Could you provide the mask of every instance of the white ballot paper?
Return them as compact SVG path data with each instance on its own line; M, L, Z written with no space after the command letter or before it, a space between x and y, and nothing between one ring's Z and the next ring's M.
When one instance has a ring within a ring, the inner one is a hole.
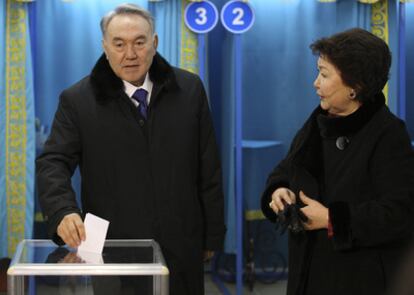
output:
M102 255L98 253L87 252L78 250L77 252L77 256L82 260L80 261L93 264L104 264L104 261Z
M104 245L109 224L109 221L105 220L90 213L87 213L85 217L84 223L86 236L85 242L83 240L78 248L78 253L81 254L85 252L93 253L101 255ZM80 256L86 256L85 254Z

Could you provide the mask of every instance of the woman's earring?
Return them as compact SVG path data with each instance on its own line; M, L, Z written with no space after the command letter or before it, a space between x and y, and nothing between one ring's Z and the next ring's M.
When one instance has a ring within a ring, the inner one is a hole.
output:
M352 89L349 95L350 99L355 99L356 98L356 94L355 90Z

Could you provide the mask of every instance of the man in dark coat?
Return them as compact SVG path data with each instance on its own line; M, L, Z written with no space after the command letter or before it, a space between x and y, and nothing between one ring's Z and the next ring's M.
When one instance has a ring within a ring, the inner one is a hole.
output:
M220 163L206 94L201 81L196 75L170 66L156 51L158 41L151 15L146 11L134 5L126 4L118 7L101 20L104 53L100 58L89 76L62 92L51 133L45 145L43 154L37 159L37 180L39 196L43 212L48 224L48 233L55 242L76 248L85 237L81 215L90 212L110 221L107 237L111 239L155 239L160 244L170 270L170 295L191 295L204 294L203 275L203 259L211 257L214 251L222 247L225 233ZM82 211L78 207L70 179L78 164L82 175L81 191Z

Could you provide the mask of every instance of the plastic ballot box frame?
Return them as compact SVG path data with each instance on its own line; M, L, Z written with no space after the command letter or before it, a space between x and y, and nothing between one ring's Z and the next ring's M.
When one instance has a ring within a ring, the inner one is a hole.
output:
M41 294L43 290L36 285L40 278L59 289L61 281L58 277L65 278L80 279L86 282L84 288L89 288L89 292L81 291L84 293L97 295L102 292L93 292L92 281L97 285L106 285L99 283L107 281L111 284L110 278L117 278L131 282L136 278L151 278L153 284L148 294L159 295L168 295L169 272L160 248L159 244L153 240L106 240L102 255L90 253L77 253L75 249L67 247L59 247L50 240L23 240L18 245L13 259L7 272L8 278L8 295L35 294ZM74 290L72 285L72 293L76 295L79 291Z

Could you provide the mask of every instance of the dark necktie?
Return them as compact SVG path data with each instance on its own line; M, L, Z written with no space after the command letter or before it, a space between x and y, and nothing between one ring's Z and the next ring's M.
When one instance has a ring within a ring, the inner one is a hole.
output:
M147 92L145 89L139 88L141 89L137 89L132 96L132 98L136 100L139 104L138 109L141 115L146 119L147 119L147 106L148 108L147 101Z

